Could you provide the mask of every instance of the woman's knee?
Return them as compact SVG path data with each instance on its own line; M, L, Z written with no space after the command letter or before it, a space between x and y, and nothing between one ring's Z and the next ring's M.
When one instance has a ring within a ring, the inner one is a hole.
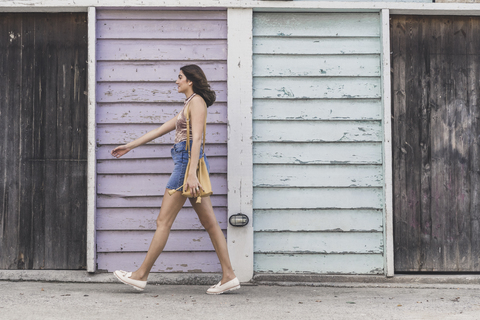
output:
M167 219L169 218L159 216L156 220L156 225L157 229L167 229L169 230L173 224L173 220L172 222L171 219Z
M218 226L218 222L216 220L209 217L203 217L205 218L201 218L200 221L202 225L205 229L207 231L208 231L212 230Z

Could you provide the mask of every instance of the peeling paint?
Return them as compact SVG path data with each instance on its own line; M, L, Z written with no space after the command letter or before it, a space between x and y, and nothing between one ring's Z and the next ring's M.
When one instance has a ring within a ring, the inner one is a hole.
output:
M304 164L308 164L312 162L307 161L303 161L295 157L294 156L294 161L297 163Z
M369 273L374 274L380 274L384 273L384 269L382 268L375 268L371 270L370 269Z
M294 96L293 92L284 87L280 88L282 89L277 89L277 91L281 93L277 94L277 97L288 97L293 98Z
M18 32L15 36L15 33L11 31L9 32L10 42L10 43L14 42L12 41L18 38L20 38L21 35Z
M333 164L350 164L350 162L348 161L331 161L328 163Z

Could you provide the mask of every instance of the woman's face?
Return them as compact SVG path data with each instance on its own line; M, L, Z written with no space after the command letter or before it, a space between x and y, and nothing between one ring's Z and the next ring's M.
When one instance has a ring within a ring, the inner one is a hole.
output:
M187 79L185 75L184 75L182 71L181 70L176 81L176 83L178 87L178 92L181 93L185 93L191 86L192 82L188 80Z

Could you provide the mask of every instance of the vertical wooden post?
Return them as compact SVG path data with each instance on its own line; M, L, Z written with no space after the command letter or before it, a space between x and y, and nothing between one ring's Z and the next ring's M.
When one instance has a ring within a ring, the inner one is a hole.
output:
M237 276L242 283L251 280L253 276L253 229L252 222L253 204L252 200L253 194L252 124L252 70L253 66L252 55L252 9L228 9L228 217L237 213L246 214L250 220L249 224L244 227L234 227L228 224L227 234L228 240L228 248L231 260Z
M381 10L381 28L382 50L382 80L383 90L382 94L383 116L383 166L384 188L384 243L385 275L392 278L394 274L394 254L393 231L393 190L392 169L393 165L392 158L392 143L391 120L391 104L390 53L390 18L388 9Z
M96 97L95 93L96 85L96 56L95 52L96 44L96 11L95 7L89 7L88 10L88 94L88 154L87 159L88 163L87 174L87 259L87 272L96 272L96 228L95 223L96 201L96 138L95 134L96 130Z

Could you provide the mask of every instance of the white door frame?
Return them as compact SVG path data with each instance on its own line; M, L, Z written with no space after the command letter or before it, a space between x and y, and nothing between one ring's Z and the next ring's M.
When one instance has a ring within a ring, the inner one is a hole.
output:
M228 217L234 214L243 213L249 217L249 223L243 227L234 227L227 222L227 236L229 255L236 274L241 282L250 281L253 277L253 243L254 239L253 226L253 194L252 107L253 102L252 81L253 64L252 51L252 19L253 13L251 8L243 9L228 9L227 21L228 25L228 55L227 59L228 81L228 156Z

